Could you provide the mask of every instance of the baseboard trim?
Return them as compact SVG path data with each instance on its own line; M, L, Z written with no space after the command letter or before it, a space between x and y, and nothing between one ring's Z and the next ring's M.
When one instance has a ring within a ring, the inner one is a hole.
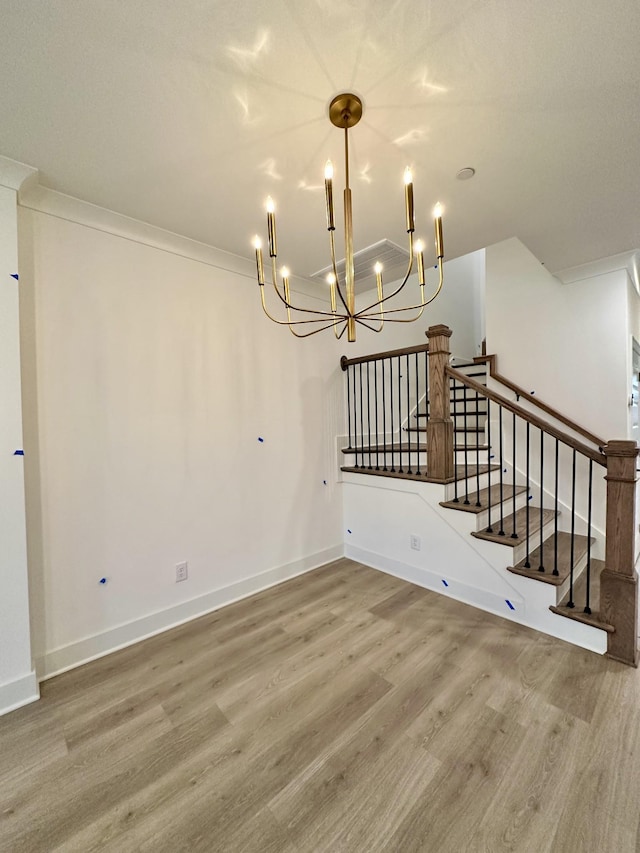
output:
M452 578L448 578L446 573L438 574L423 568L418 568L378 553L349 545L345 549L345 556L370 567L384 572L393 576L480 609L505 618L521 622L526 614L526 602L514 591L509 601L488 590L474 587ZM443 580L447 583L445 587Z
M33 702L39 700L39 692L35 669L26 675L18 679L0 685L0 716L8 713Z
M38 680L43 681L94 660L168 630L315 569L344 556L344 544L336 545L290 563L276 567L169 608L140 618L48 652L37 663Z

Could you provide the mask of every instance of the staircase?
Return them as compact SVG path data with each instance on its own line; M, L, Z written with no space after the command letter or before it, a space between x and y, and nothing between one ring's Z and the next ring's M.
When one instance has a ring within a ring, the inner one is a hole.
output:
M635 499L635 443L603 441L542 402L527 398L545 413L544 420L520 399L527 392L495 373L495 356L464 363L450 358L447 345L451 332L440 327L431 327L423 371L417 349L382 354L379 364L372 356L367 362L365 386L362 370L351 381L355 405L349 400L349 443L343 450L342 472L442 484L443 493L439 505L447 511L475 516L470 534L479 550L488 542L504 551L504 572L553 589L555 596L549 610L554 614L606 632L609 656L635 665L637 605L629 607L629 591L637 592L635 568L628 563L635 551L634 513L628 509ZM603 532L617 515L615 543L607 542ZM624 517L627 528L622 534L627 556L620 554L620 521ZM393 429L389 429L392 416L381 411L382 398L393 413ZM609 502L616 490L619 509L613 512ZM626 560L622 571L604 568ZM628 505L620 504L623 492ZM603 475L607 475L606 494Z

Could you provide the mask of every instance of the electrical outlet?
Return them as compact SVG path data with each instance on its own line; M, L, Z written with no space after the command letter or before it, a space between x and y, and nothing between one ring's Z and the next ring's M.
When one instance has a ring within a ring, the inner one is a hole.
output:
M411 549L419 551L421 548L421 541L419 536L411 534L410 537L410 545Z
M188 579L188 564L186 561L176 565L176 583L179 582L184 581Z

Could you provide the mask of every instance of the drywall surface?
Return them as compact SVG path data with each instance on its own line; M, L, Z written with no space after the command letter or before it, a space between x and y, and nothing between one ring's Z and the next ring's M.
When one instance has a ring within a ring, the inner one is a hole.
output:
M74 202L66 214L64 198L50 196L40 209L22 209L21 224L32 261L24 298L33 315L25 319L24 371L29 380L25 405L26 430L32 444L27 479L34 640L41 676L58 671L337 557L342 553L340 493L337 489L334 437L342 425L343 390L338 347L329 333L301 342L262 315L252 263L200 246L190 258L189 241L172 240L126 218L99 214ZM188 561L188 580L176 584L176 564Z
M442 290L435 300L425 308L419 320L411 323L390 322L390 318L404 316L389 314L381 332L376 334L358 326L357 333L358 339L355 344L343 343L343 350L348 358L398 348L426 343L425 331L430 325L445 324L452 329L451 347L452 355L469 359L479 354L484 333L484 249L444 263L444 281ZM415 273L410 278L401 294L384 304L389 309L420 302L420 290ZM438 271L432 268L425 270L425 295L427 299L436 292L438 282ZM376 291L372 290L358 295L356 308L360 310L377 300ZM398 281L384 285L385 296L392 292L402 282Z
M620 270L564 285L551 275L518 239L514 238L486 248L486 316L487 352L497 354L499 372L528 389L575 421L606 440L625 438L628 430L627 393L628 376L627 321L627 273Z
M17 202L15 190L0 185L0 495L0 713L37 698L37 688L31 660L24 489L19 323L19 293L17 243Z

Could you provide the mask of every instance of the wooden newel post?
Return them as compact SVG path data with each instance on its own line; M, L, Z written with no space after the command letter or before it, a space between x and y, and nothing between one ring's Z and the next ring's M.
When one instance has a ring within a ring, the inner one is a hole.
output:
M449 365L451 329L445 325L430 326L426 333L429 340L429 413L427 424L427 470L429 478L448 480L454 476L454 427L450 411L450 386L449 379L444 370Z
M615 632L608 634L607 656L633 666L638 666L637 633L638 603L638 577L635 568L635 528L636 462L639 451L635 441L611 441L602 449L607 458L607 476L606 543L605 567L600 578L600 610L603 620L615 627Z

